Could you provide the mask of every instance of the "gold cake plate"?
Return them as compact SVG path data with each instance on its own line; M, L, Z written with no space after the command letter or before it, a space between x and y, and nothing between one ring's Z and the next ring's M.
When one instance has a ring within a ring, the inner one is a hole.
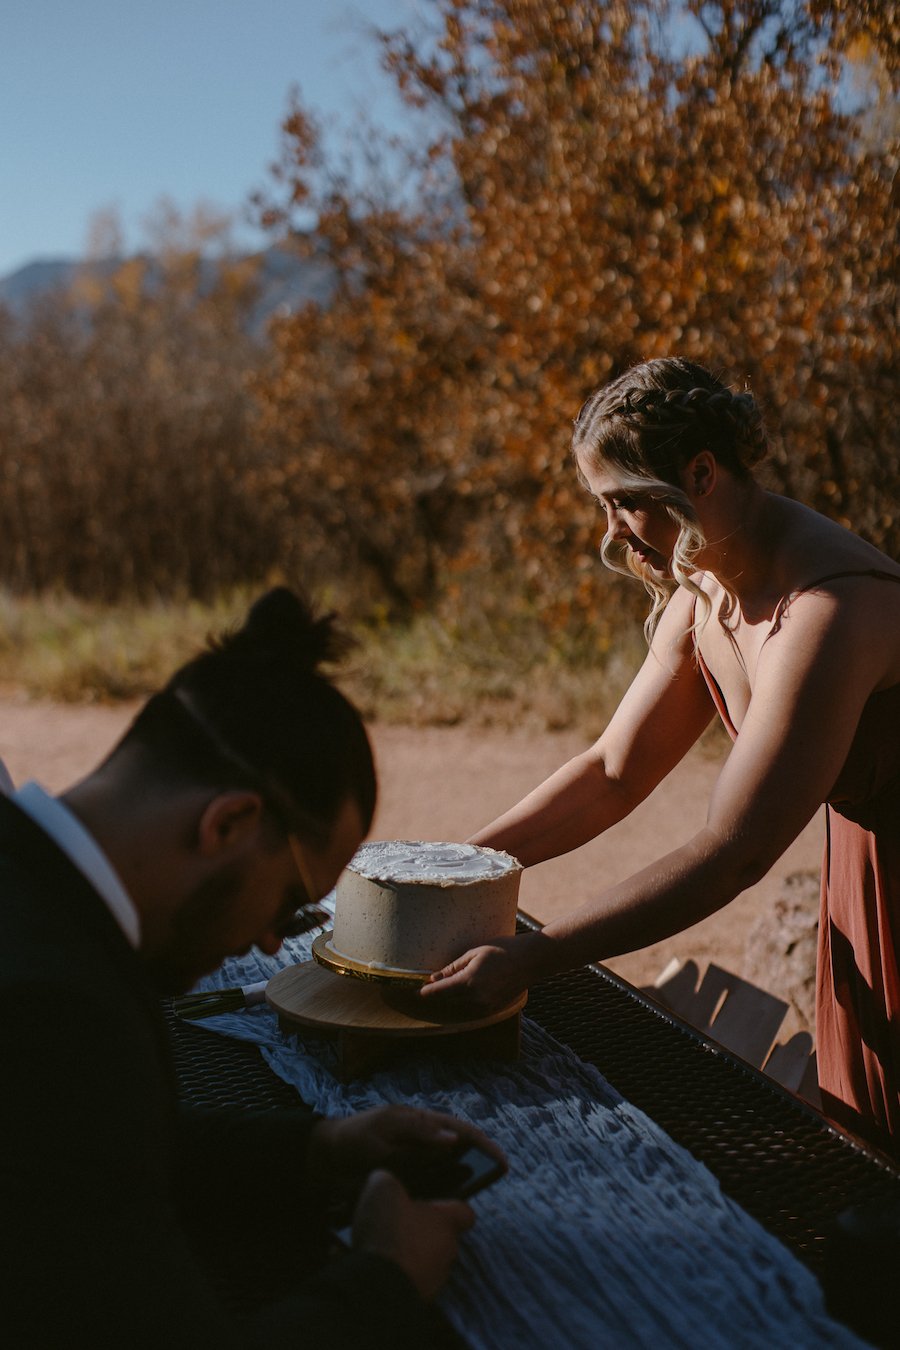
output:
M430 971L419 972L372 965L356 961L335 952L330 943L332 930L320 934L312 943L312 954L316 962L334 973L358 979L400 987L417 988L427 982L430 976Z

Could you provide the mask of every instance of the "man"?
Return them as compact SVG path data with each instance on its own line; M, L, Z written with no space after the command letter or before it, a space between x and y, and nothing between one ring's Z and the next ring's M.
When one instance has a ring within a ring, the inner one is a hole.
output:
M370 1346L428 1344L428 1303L450 1271L459 1235L474 1218L464 1203L413 1201L393 1175L373 1169L404 1144L441 1154L462 1136L485 1141L473 1127L435 1113L389 1108L340 1120L321 1119L303 1110L264 1113L179 1113L159 995L184 991L230 953L277 950L299 906L327 894L371 825L376 782L369 745L359 715L318 668L336 652L329 620L314 620L299 599L281 588L259 600L243 628L184 666L146 706L104 763L56 800L31 783L0 803L0 1000L4 1105L0 1115L0 1187L6 1254L0 1264L0 1326L5 1343L18 1347L93 1347ZM213 1239L238 1267L243 1246L271 1243L273 1267L288 1257L289 1285L245 1322L229 1316L204 1265ZM337 1189L358 1191L351 1252L325 1260L327 1202Z

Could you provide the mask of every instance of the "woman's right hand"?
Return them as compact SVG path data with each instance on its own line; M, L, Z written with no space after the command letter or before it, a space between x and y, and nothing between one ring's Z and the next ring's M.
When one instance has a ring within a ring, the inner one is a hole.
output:
M494 939L489 943L472 949L432 975L419 991L421 998L452 1000L455 1007L474 1017L499 1011L513 1003L526 989L534 973L530 959L540 942L540 933Z

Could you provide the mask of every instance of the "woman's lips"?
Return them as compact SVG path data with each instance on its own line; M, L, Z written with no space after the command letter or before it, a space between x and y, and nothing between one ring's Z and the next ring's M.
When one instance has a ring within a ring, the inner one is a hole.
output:
M643 565L659 572L668 571L668 560L657 551L651 548L639 548L632 545L631 550L634 557Z

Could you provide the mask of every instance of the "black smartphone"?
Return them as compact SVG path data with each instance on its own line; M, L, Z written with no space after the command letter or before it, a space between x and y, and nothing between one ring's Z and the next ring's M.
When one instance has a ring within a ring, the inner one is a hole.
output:
M403 1182L412 1197L420 1199L468 1199L501 1178L507 1170L505 1165L476 1145L463 1141L453 1150L445 1156L435 1156L434 1152L412 1151L399 1152L382 1164Z
M467 1199L499 1180L507 1170L505 1166L479 1147L471 1145L460 1154L454 1164L454 1188L452 1193L454 1198Z

